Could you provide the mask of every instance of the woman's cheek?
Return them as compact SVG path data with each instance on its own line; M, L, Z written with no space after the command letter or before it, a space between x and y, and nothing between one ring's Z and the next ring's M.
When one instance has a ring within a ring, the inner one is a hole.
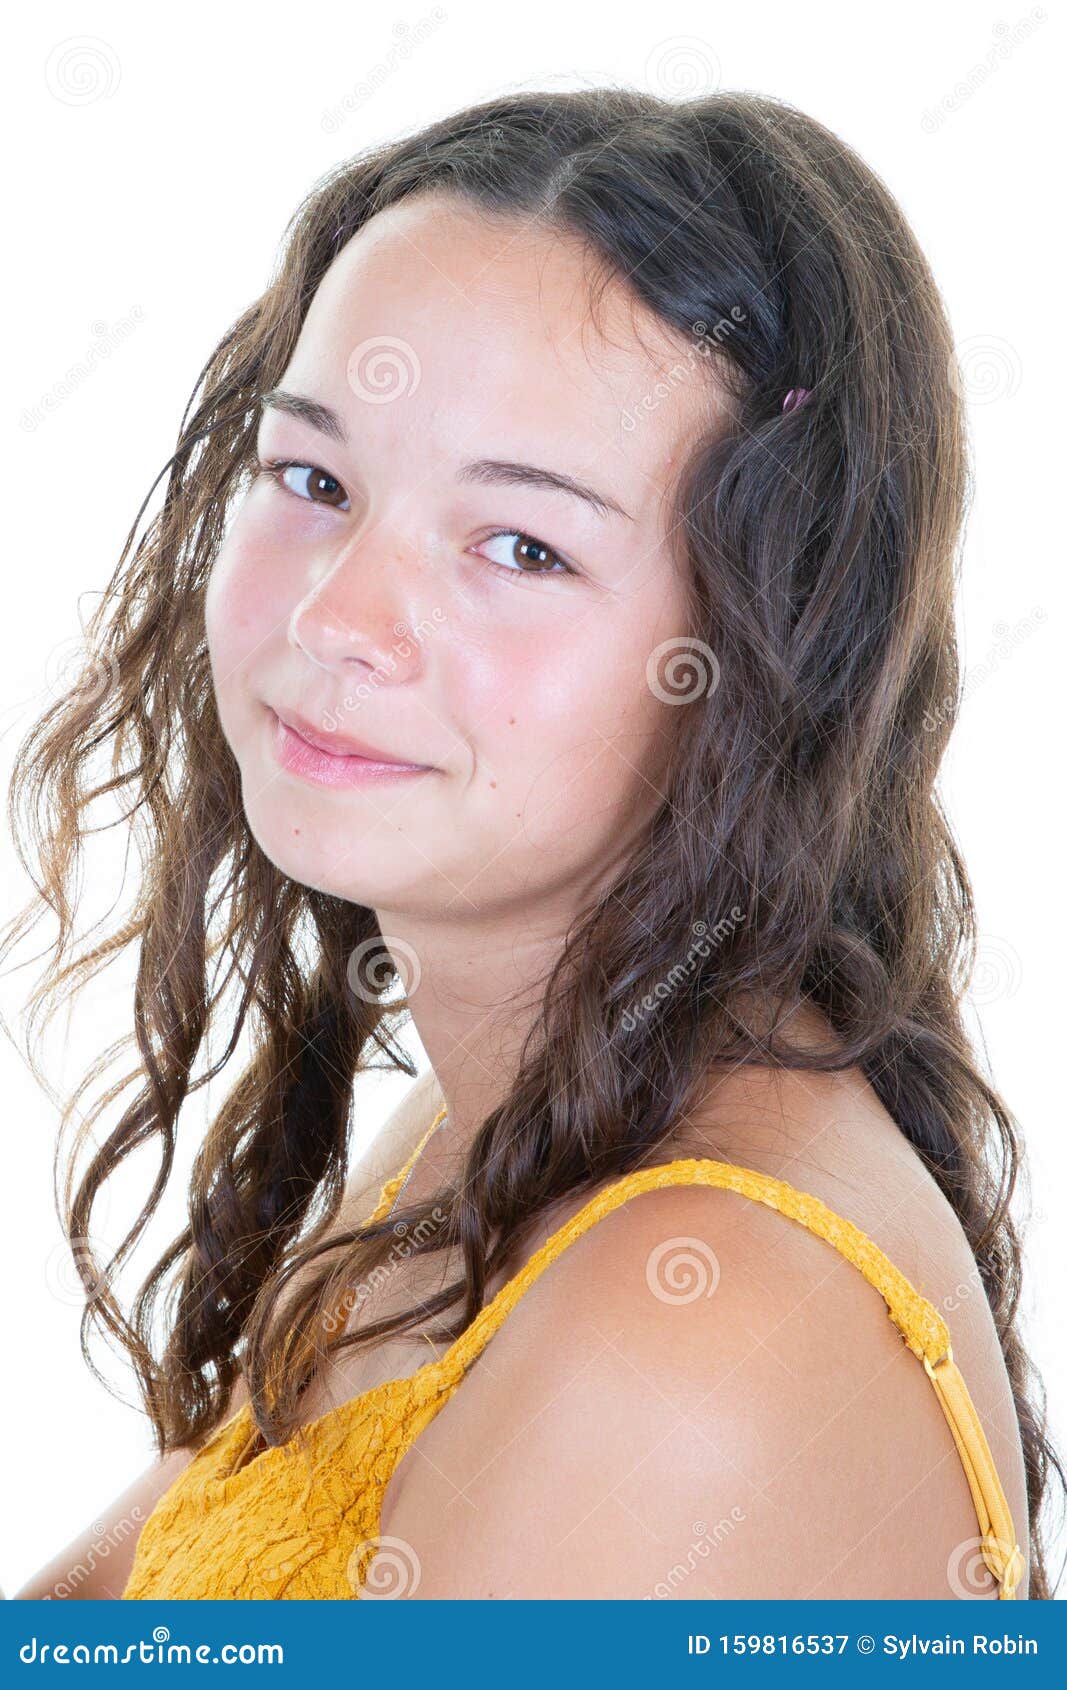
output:
M574 796L573 782L594 755L617 707L617 689L603 685L602 663L586 643L562 636L557 625L502 632L498 626L493 643L468 643L460 661L456 644L449 652L448 708L454 720L472 725L472 740L483 783L497 798L507 798L513 821L537 808L554 821L563 790Z
M276 587L272 589L270 567L264 568L264 555L259 549L247 544L234 544L232 539L219 553L209 578L205 601L205 622L209 646L213 654L225 663L226 671L232 671L245 655L261 647L264 636L271 626L279 625L284 632L286 618Z
M257 729L256 717L271 692L256 680L265 674L272 656L266 638L264 597L256 592L256 575L250 557L232 544L233 536L218 554L208 580L205 598L205 627L216 708L222 730L236 758L241 761Z

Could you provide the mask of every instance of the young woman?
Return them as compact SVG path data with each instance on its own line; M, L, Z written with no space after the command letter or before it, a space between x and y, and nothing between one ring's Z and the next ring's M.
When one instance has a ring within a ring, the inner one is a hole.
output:
M496 98L340 167L314 188L291 224L275 277L208 359L179 435L161 511L125 552L92 632L88 683L44 718L22 748L14 782L62 928L39 1006L135 942L138 1090L86 1169L67 1183L70 1237L90 1237L94 1200L130 1151L157 1140L160 1173L114 1259L79 1250L88 1321L116 1337L134 1362L161 1459L114 1507L137 1526L85 1594L205 1597L1048 1597L1038 1512L1055 1468L1016 1319L1021 1247L1008 1207L1021 1158L1014 1122L970 1052L958 1009L974 928L969 883L933 786L959 695L952 592L968 470L951 335L929 268L888 190L839 138L784 103L731 93L675 104L639 92L599 90ZM72 885L87 805L112 793L142 831L143 882L134 920L75 960ZM245 1031L255 1050L201 1146L183 1230L126 1309L111 1282L165 1189L187 1094L222 1067ZM432 1066L390 1131L378 1176L349 1168L354 1082L370 1066L415 1071L396 1034L409 1012ZM21 1594L55 1595L84 1545L72 1545Z

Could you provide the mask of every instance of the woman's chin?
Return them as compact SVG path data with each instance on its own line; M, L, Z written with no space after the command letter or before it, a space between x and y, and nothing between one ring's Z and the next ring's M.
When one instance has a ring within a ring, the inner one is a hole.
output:
M321 828L305 819L294 819L293 814L246 806L245 817L250 832L262 854L286 877L310 889L373 907L378 898L399 890L394 849L391 868L383 846L378 863L372 860L377 854L371 842L354 844L350 831L333 846L325 842Z

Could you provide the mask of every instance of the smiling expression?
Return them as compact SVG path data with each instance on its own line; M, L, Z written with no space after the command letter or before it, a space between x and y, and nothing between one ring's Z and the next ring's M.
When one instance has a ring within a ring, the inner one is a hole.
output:
M669 527L669 484L711 413L705 369L678 383L679 341L613 276L590 314L590 255L577 238L516 218L491 217L437 192L411 198L374 216L339 252L316 291L282 380L262 404L257 472L212 569L205 613L220 722L239 765L248 824L266 855L299 882L381 909L484 909L518 900L563 900L597 882L658 807L675 711L648 685L647 664L657 645L687 633L684 560ZM417 768L382 768L356 754L377 752Z

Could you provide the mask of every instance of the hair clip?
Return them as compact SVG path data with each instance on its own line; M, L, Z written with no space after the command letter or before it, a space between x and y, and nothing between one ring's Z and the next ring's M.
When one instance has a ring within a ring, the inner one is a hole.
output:
M790 410L803 403L809 395L811 390L800 388L790 389L785 397L782 407L783 412Z

